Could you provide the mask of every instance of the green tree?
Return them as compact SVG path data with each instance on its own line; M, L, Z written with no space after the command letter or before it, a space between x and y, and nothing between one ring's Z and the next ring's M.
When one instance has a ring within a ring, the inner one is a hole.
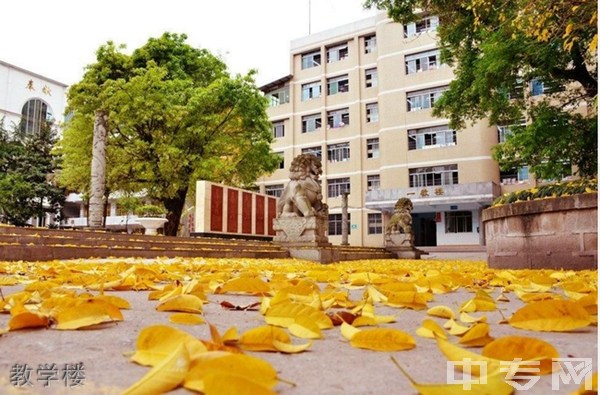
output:
M40 130L23 134L21 127L16 126L13 131L7 131L1 119L0 124L0 211L6 221L17 226L24 226L32 218L37 218L38 225L42 223L42 219L48 212L59 218L64 202L64 190L55 185L54 177L58 167L56 159L51 152L56 139L56 132L49 123L42 123Z
M129 55L123 54L122 49L109 42L97 51L97 61L88 67L82 80L68 90L68 110L74 114L64 132L60 147L65 169L61 174L61 183L75 190L84 192L89 186L90 160L94 112L98 109L105 109L109 115L109 131L107 151L107 186L111 191L144 192L148 198L161 202L166 209L168 222L165 227L165 235L176 235L185 201L196 180L201 179L238 186L251 186L259 176L276 168L280 159L269 150L272 139L271 125L266 113L267 101L254 83L254 71L244 75L230 76L223 62L206 50L192 47L186 43L186 35L167 33L158 38L153 38Z
M483 0L454 1L394 0L366 0L364 6L386 10L393 20L402 23L418 20L425 13L439 16L438 37L444 62L454 66L455 78L434 108L434 115L448 118L452 127L460 129L467 123L487 117L492 125L511 125L505 142L496 146L492 154L504 170L525 165L540 178L561 178L565 170L585 176L595 175L597 171L597 63L596 59L597 31L596 2L589 1L525 0L509 0L498 2ZM541 99L528 94L528 84L535 81L543 83L546 93ZM524 124L520 121L524 118L528 121Z

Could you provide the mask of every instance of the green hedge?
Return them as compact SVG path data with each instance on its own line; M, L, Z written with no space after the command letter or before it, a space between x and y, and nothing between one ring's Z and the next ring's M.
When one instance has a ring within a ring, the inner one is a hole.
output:
M502 196L497 198L492 204L492 206L497 206L516 202L533 200L572 195L584 193L597 193L598 189L598 182L597 178L585 178L566 182L557 182L530 189L507 193Z

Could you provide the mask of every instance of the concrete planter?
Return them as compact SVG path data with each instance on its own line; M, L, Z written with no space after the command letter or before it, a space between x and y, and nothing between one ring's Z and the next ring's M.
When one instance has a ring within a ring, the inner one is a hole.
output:
M158 217L142 217L137 219L140 225L144 227L146 235L157 235L157 230L163 227L168 220L164 218Z
M597 193L590 193L556 198L514 203L486 209L482 213L489 266L494 268L537 269L543 268L558 269L597 269Z

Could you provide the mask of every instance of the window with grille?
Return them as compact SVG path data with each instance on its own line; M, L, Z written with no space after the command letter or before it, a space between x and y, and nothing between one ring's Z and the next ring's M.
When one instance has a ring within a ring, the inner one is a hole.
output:
M343 60L347 58L349 54L348 47L347 43L338 45L327 48L327 63L331 63Z
M349 112L349 108L344 108L338 110L328 111L327 116L328 126L331 128L336 128L343 127L350 124Z
M456 131L448 128L448 125L444 125L440 126L408 130L408 144L409 150L427 149L428 148L452 146L456 145Z
M451 185L458 184L458 170L456 164L449 165L417 168L409 169L409 187L424 187L442 185Z
M22 115L21 130L26 133L39 132L44 124L52 120L52 114L47 104L38 99L31 99L24 104L21 115Z
M335 95L333 94L348 92L349 88L348 74L340 76L331 78L327 80L328 91L328 95Z
M439 25L439 17L435 16L428 16L416 22L410 23L404 25L404 37L407 38L415 36L424 32L435 31Z
M269 107L275 107L290 102L289 93L289 87L286 87L269 92L265 95L269 101Z
M314 67L317 67L321 65L321 52L320 50L316 50L302 55L302 63L301 67L302 69L306 69Z
M377 45L376 36L374 33L373 35L365 36L364 39L364 53L367 54L375 52L377 49Z
M471 211L451 211L445 213L445 217L446 233L473 233L473 220Z
M327 146L328 161L333 162L348 161L350 158L350 146L348 141L344 143L332 144Z
M383 227L382 214L380 213L369 213L368 216L368 234L382 234L383 232Z
M411 74L428 70L438 69L441 65L440 56L440 51L436 49L431 51L423 52L406 56L405 61L405 68L406 74Z
M328 198L333 198L341 196L343 192L350 193L350 180L349 176L344 178L330 179L327 180L327 186Z
M379 122L378 106L378 103L369 103L367 104L366 105L366 119L367 123Z
M372 68L370 69L366 69L365 72L365 84L366 88L375 87L378 85L378 75L377 68Z
M366 143L367 145L367 158L371 159L372 158L378 158L380 154L379 142L379 138L373 138L371 139L367 139Z
M274 185L266 185L265 188L265 192L266 194L272 196L279 197L281 196L284 189L284 185L282 184L276 184Z
M302 101L304 101L320 97L321 95L321 86L319 82L310 82L312 83L302 84L301 88L302 94Z
M448 88L446 85L445 87L441 87L417 91L407 93L407 111L419 111L417 110L432 108L434 104L442 95Z
M273 122L273 136L276 138L281 138L285 136L285 130L284 121Z
M328 235L342 235L342 214L329 214L329 218ZM352 223L351 222L351 216L349 212L347 216L348 224ZM348 234L352 233L351 232L351 226L348 226Z
M321 146L314 146L316 147L311 147L303 148L301 151L302 154L312 154L316 156L320 160L322 160L322 150Z
M302 116L302 133L312 132L320 129L321 127L321 115L320 114L316 114L312 115Z
M380 175L376 174L378 175L367 175L367 190L369 191L376 190L380 189Z

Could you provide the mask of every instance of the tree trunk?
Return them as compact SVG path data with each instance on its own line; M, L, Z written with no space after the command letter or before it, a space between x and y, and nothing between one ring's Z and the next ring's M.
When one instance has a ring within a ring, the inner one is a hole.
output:
M104 208L103 201L105 189L106 167L106 146L108 126L108 115L106 111L98 109L95 113L91 170L91 191L89 203L88 227L98 229L103 227L103 220Z
M179 226L182 212L185 204L187 193L187 189L178 191L174 198L166 199L162 199L162 203L167 211L166 217L168 221L164 227L164 235L169 236L177 236Z

